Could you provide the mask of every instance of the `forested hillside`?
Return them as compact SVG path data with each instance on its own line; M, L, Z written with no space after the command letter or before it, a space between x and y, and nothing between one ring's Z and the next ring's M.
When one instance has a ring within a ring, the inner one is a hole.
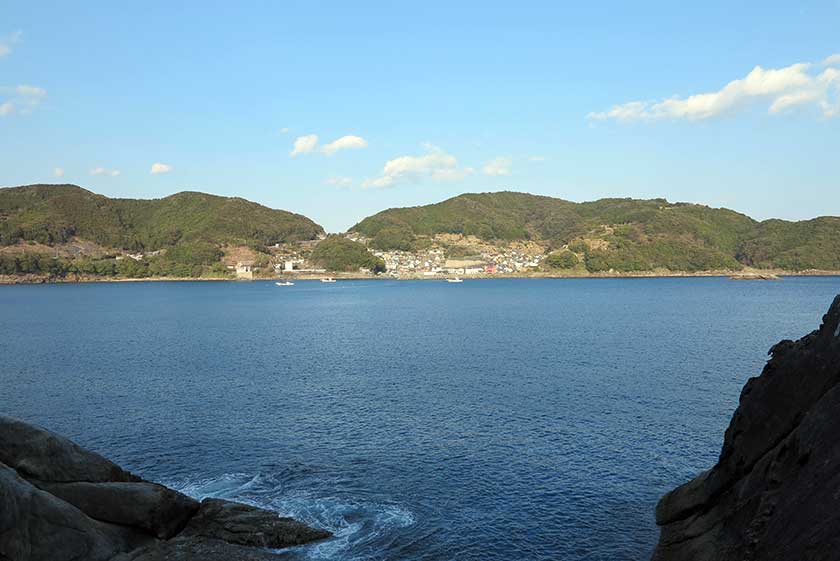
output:
M665 200L603 199L593 202L577 203L555 198L512 192L495 193L466 194L432 205L387 210L367 218L350 229L371 238L371 246L381 249L410 249L421 239L440 234L473 235L488 241L538 240L546 242L550 250L568 249L578 255L590 272L655 270L694 271L716 269L738 269L744 266L798 270L813 269L840 270L840 218L826 217L800 223L775 220L760 222L731 210L684 203L670 203Z

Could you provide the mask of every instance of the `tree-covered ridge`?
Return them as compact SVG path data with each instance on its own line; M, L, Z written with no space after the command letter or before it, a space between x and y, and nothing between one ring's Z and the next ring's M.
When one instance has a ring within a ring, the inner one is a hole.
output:
M194 192L183 192L161 199L148 200L128 199L113 199L93 193L74 185L32 185L0 189L0 245L12 245L22 240L51 245L64 243L75 237L96 242L103 246L135 251L152 251L184 244L243 245L264 245L313 239L322 234L324 229L306 217L281 210L274 210L249 201Z
M655 270L692 271L720 269L739 269L745 266L791 270L819 269L840 271L840 218L826 217L804 222L773 220L758 222L745 215L729 210L684 203L670 203L665 200L606 199L581 203L523 193L502 192L463 195L435 204L409 208L390 209L367 218L351 229L371 239L371 245L379 249L406 249L424 238L440 234L473 235L487 241L537 240L545 242L550 250L568 249L574 252L582 266L590 272ZM563 262L572 262L566 255ZM558 257L552 263L560 265Z
M761 222L747 239L740 244L738 257L741 262L757 268L777 268L789 270L817 269L824 270L840 270L840 217L820 217L811 220L796 222L790 222L774 219Z

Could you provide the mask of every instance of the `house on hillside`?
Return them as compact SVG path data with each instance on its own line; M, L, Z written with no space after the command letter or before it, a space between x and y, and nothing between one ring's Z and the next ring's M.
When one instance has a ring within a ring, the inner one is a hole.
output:
M237 262L235 270L237 278L242 279L253 279L253 261L247 261L245 262Z

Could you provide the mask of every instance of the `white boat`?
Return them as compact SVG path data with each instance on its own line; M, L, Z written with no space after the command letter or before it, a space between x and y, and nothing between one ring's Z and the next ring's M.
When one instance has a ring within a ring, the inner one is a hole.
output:
M464 281L458 277L454 277L456 278L446 278L446 282L451 283L461 283Z
M320 282L325 283L335 283L336 281L336 279L331 277L320 278Z
M278 286L293 286L294 284L295 283L288 281L284 281L286 282L276 282L274 283Z

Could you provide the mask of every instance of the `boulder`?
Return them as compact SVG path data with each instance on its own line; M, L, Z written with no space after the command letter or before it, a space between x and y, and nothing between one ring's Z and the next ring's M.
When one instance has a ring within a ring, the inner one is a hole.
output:
M142 480L102 457L44 429L7 417L0 418L0 561L271 561L279 558L262 547L280 548L326 538L331 533L310 528L289 518L282 518L273 512L227 501L209 499L201 503L166 487Z
M85 482L57 483L34 482L38 487L75 506L92 518L102 521L138 528L162 539L171 538L183 529L199 508L198 501L158 484L143 482L114 482L92 483Z
M127 528L102 523L92 519L73 506L50 494L37 488L21 477L10 467L0 463L0 559L12 561L108 561L115 553L128 551L147 544L151 539Z
M742 391L738 407L725 434L723 447L718 462L712 469L665 495L657 506L656 517L661 529L660 541L653 556L654 561L757 561L766 559L824 561L835 560L840 550L840 511L837 499L840 495L840 444L836 437L840 430L840 301L837 297L819 329L797 341L782 341L770 350L771 357L760 376L749 380Z
M244 504L220 499L204 499L197 513L183 531L182 536L197 536L222 540L229 543L252 546L275 548L289 547L327 538L331 536L329 532L311 528L291 518L280 517L274 512Z
M44 429L7 416L0 416L0 462L15 469L19 474L28 479L55 482L71 482L80 481L95 482L118 481L140 481L140 479L99 455L84 449L65 438Z
M279 561L285 558L278 554L265 550L227 543L221 540L202 538L189 538L179 537L168 541L159 542L149 546L137 549L129 553L119 555L109 561Z

